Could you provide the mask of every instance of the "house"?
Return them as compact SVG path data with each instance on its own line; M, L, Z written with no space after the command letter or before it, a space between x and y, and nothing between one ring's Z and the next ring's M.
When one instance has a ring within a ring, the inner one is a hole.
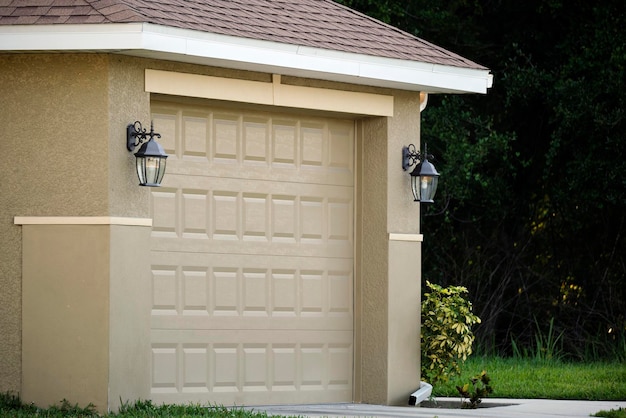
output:
M399 164L402 147L413 143L419 148L420 114L428 94L486 93L492 82L487 68L328 0L9 0L0 4L0 198L0 391L18 391L24 401L46 406L65 398L82 405L94 403L99 410L115 410L123 400L151 399L158 403L193 402L247 405L285 403L352 402L401 405L419 385L420 252L419 206L410 195L409 177ZM137 121L147 130L151 121L169 158L161 187L138 187L133 153L127 150L127 126Z

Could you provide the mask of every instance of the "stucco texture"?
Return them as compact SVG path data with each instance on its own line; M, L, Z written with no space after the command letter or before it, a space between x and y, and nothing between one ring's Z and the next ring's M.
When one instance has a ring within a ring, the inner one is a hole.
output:
M401 148L410 143L419 144L419 93L394 92L394 118L371 118L359 122L362 175L359 183L360 211L358 228L360 237L360 281L357 285L358 292L356 296L357 337L361 344L358 356L361 365L357 365L358 400L366 403L387 404L404 404L408 399L407 387L417 389L419 385L420 246L418 242L394 242L389 240L389 234L419 234L419 206L414 203L410 192L408 174L401 169Z
M0 381L0 391L19 391L21 374L21 227L14 224L14 216L110 216L147 217L149 210L149 190L137 186L133 155L125 147L126 125L137 120L149 123L149 94L144 92L143 79L145 60L135 59L102 54L5 54L0 56L0 150L6 162L0 166L0 194L2 201L0 208L0 292Z
M21 284L21 228L13 224L14 216L63 216L103 215L107 214L107 195L106 178L102 179L108 161L106 119L101 116L107 112L106 56L96 55L83 56L65 55L0 55L0 153L5 161L0 167L0 194L2 201L0 208L0 289L0 336L0 390L20 390Z

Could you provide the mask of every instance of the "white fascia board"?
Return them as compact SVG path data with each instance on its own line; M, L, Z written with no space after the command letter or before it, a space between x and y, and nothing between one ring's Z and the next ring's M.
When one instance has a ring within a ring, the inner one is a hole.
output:
M141 48L145 34L143 30L142 24L88 24L74 25L65 24L61 25L16 25L0 26L0 51L113 51L117 50Z
M491 86L491 75L488 70L463 68L335 51L175 28L144 23L120 24L46 25L24 25L0 26L0 51L96 51L121 53L129 55L280 74L365 85L438 93L486 93Z

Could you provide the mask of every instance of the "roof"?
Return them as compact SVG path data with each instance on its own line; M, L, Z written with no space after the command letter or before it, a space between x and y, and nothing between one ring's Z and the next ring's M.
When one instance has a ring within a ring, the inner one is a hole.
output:
M327 54L337 52L354 56L380 58L463 69L484 71L488 69L456 54L330 0L0 0L0 29L7 26L15 27L24 25L41 34L44 27L48 31L55 32L71 26L83 27L87 25L142 24L152 32L163 32L163 28L186 30L185 34L210 34L249 40L267 42L272 45L289 45L313 49Z

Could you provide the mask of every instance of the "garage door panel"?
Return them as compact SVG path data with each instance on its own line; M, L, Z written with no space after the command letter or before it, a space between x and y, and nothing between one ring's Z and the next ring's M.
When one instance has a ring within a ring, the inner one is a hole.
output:
M163 187L151 190L152 233L151 246L152 285L151 336L152 381L151 396L155 402L195 402L225 404L343 402L352 400L353 347L354 167L354 125L352 121L256 112L246 112L153 102L154 129L161 133L165 149L170 155Z
M237 242L226 251L252 253L283 254L302 251L309 255L350 258L353 254L353 198L351 188L315 184L304 187L296 183L279 183L257 180L223 179L202 177L183 187L185 176L172 176L168 186L152 193L152 205L154 209L153 236L161 239L152 241L153 250L168 251L179 249L184 251L223 252L224 240Z
M167 111L161 110L153 113L156 130L162 134L161 142L168 155L168 175L177 174L219 177L235 176L239 178L265 178L276 181L292 181L302 183L319 183L352 186L354 178L353 155L354 140L353 122L340 120L289 120L269 114L260 113L254 116L243 116L236 113L210 112L198 112L193 107Z
M294 392L288 395L296 402L323 395L329 401L339 401L338 395L344 396L351 391L352 379L352 333L311 331L298 336L297 342L292 332L276 330L259 333L241 333L238 343L232 343L231 331L201 331L161 330L153 332L151 348L153 360L152 373L152 392L162 395L174 395L171 399L180 399L180 395L188 394L211 393L219 399L220 394L240 396L244 399L256 399L245 394L251 392L263 393L256 403L270 403L284 396L273 392ZM333 365L330 369L319 368L324 362ZM297 392L308 392L299 396Z
M271 328L282 329L352 329L352 309L351 300L353 276L351 260L289 257L260 257L242 259L235 255L228 255L193 253L165 253L155 255L152 270L153 290L152 325L154 329L178 327L200 329L222 328L237 329Z

